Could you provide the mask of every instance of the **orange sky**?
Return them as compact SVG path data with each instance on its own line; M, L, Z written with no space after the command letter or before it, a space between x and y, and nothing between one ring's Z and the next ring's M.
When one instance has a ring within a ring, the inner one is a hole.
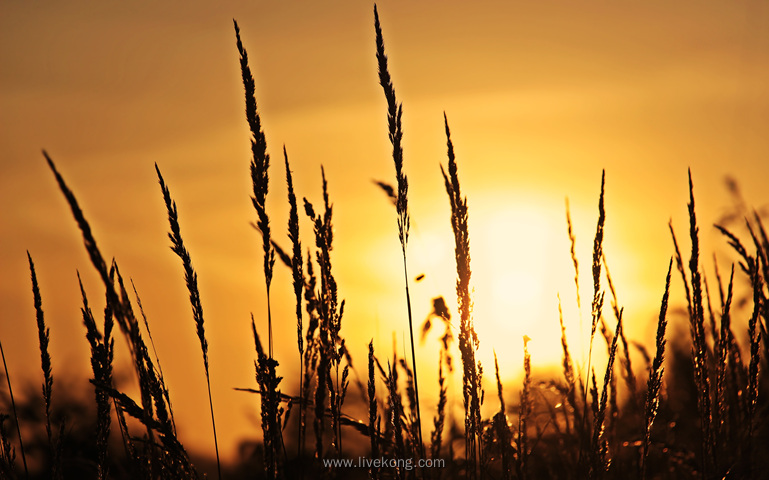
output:
M182 232L198 272L210 349L212 384L225 457L233 457L236 439L256 434L256 399L230 389L254 384L249 312L262 319L265 309L259 239L251 227L248 134L231 18L238 19L256 79L257 99L273 161L270 206L274 230L284 245L287 211L280 146L288 147L298 195L320 203L320 164L325 166L335 213L334 269L347 307L342 331L363 369L365 344L374 336L378 352L390 352L393 330L401 344L407 324L394 209L371 180L395 181L386 131L385 103L376 73L372 5L353 0L332 2L134 2L122 5L87 2L0 5L0 227L0 332L12 375L39 383L36 333L25 251L35 259L51 335L54 375L83 389L89 370L75 271L81 271L93 305L103 298L74 223L39 150L46 148L78 197L105 256L115 258L137 286L149 317L180 425L181 439L193 448L210 449L209 426L193 423L207 408L202 364L179 261L168 249L166 216L152 165L157 161L179 207ZM498 352L504 377L516 378L521 362L521 335L529 334L535 364L558 362L557 293L562 297L570 331L579 335L563 198L569 196L583 276L583 303L591 294L588 272L602 167L607 169L606 253L631 335L644 340L652 335L646 323L657 311L671 246L666 224L671 217L682 238L686 235L687 166L693 170L705 257L715 250L726 262L727 250L710 228L732 205L723 183L725 174L737 179L747 202L758 207L767 203L769 100L769 8L761 2L535 2L395 1L378 5L395 89L404 106L404 145L413 221L409 268L426 279L412 285L415 318L421 321L429 311L429 298L444 294L455 312L453 254L448 204L438 166L446 161L442 114L448 113L463 189L469 200L477 327L481 340L481 357L490 373L492 347ZM274 286L276 327L278 360L291 373L297 356L289 272L278 267ZM433 338L417 352L428 383L438 365Z

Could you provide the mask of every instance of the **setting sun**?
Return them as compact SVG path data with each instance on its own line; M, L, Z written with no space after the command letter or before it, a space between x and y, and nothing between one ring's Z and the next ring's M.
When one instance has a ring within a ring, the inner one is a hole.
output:
M474 316L477 329L482 338L489 338L489 345L495 349L502 363L509 365L522 362L522 336L527 335L534 340L530 347L538 364L555 364L560 361L559 329L555 296L561 280L570 278L570 266L563 255L564 244L568 249L565 222L543 210L537 210L534 203L515 206L515 202L508 202L513 208L501 208L497 211L485 212L479 218L471 236L478 239L473 246L473 262L475 277L475 301Z

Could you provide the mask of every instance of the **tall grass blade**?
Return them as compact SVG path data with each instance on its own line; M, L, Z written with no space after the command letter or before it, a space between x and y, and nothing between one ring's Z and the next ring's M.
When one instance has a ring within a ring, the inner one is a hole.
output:
M493 417L492 422L499 445L500 454L502 462L502 477L505 479L512 479L511 454L510 441L511 435L509 427L507 422L506 409L503 392L503 388L499 372L499 367L496 352L494 352L495 373L497 385L497 389L500 406L499 412ZM443 378L442 373L440 371L441 387L443 387ZM438 409L441 410L440 404Z
M216 454L218 478L221 478L221 464L219 455L218 442L210 383L208 349L208 344L205 334L204 320L197 280L197 274L194 269L190 255L184 244L181 234L176 203L172 199L168 188L165 183L159 168L155 163L155 168L166 208L171 232L168 235L172 245L171 250L181 259L194 320L202 352L208 392L208 396Z
M434 428L431 437L431 458L436 459L440 458L440 454L442 446L443 434L446 422L447 388L446 383L446 379L443 372L443 354L441 351L439 362L439 399L434 420Z
M371 448L371 458L379 458L379 450L378 433L376 427L379 418L378 413L378 406L376 394L376 387L374 363L375 363L373 339L369 342L368 351L368 408L369 417L368 430L368 434L370 438ZM369 471L369 478L375 480L379 478L379 469L372 465Z
M611 343L607 365L600 397L600 402L594 416L593 427L593 433L591 445L591 455L590 478L593 479L601 478L608 469L609 463L606 458L608 451L608 443L606 439L606 428L604 422L606 414L607 403L609 391L612 383L613 367L616 356L617 345L617 341L620 336L622 327L622 312L620 312L619 318L615 332ZM593 378L595 383L595 374Z
M419 397L418 371L415 353L412 312L406 252L407 248L410 224L410 216L408 208L408 179L403 171L402 126L402 105L397 102L395 92L389 72L385 53L384 42L377 8L375 4L374 8L376 41L376 53L380 83L384 91L388 106L388 129L389 139L392 145L392 154L396 171L397 191L396 207L399 238L402 249L407 307L409 323L409 336L414 377L416 403L415 418L418 437L418 449L424 459L424 443L422 439L421 416Z
M595 334L601 315L604 299L604 292L602 292L600 287L601 261L603 249L603 235L605 220L604 195L605 191L605 170L602 170L601 187L598 209L599 213L594 240L592 259L593 297L591 307L591 331L589 341L586 374L589 376L592 370L592 351ZM585 452L586 445L581 437L578 460L578 471L582 472L584 468ZM583 410L582 421L587 422L588 413L587 390L583 395ZM597 387L595 387L595 373L592 379L595 388L591 389L591 393L595 390L597 395ZM587 377L585 383L590 384L590 378ZM595 399L592 403L595 411L596 405ZM586 424L579 427L586 430Z
M650 371L648 380L644 413L644 440L641 461L641 479L643 480L647 477L649 448L651 443L651 430L659 410L661 398L662 381L664 369L663 365L666 341L665 335L667 324L667 312L672 265L672 258L671 258L666 278L665 290L662 298L655 341L656 353Z
M523 339L524 347L524 373L523 388L521 393L518 429L518 449L517 468L518 478L521 480L528 478L529 449L528 442L528 428L529 418L531 414L532 404L530 396L531 382L531 359L528 347L529 337L524 335Z
M270 297L270 289L273 275L275 259L275 252L272 246L269 220L266 209L266 197L268 192L269 182L268 172L270 159L267 149L266 138L261 126L261 120L257 110L257 104L255 94L255 82L249 66L247 52L241 41L240 32L237 22L233 20L236 37L237 48L240 56L240 63L243 83L245 92L246 118L252 135L251 140L252 159L250 169L253 191L252 203L257 213L257 228L262 234L264 258L263 263L267 296L268 324L268 347L269 357L273 358L273 346Z
M721 291L722 302L721 319L719 342L715 350L717 363L716 374L716 400L718 408L718 416L719 422L717 431L719 438L725 438L724 435L729 435L728 431L730 415L730 403L727 399L727 364L731 363L729 354L730 344L729 340L732 335L731 328L731 307L733 296L734 274L734 264L732 264L727 292L725 299L723 297L723 290L719 277L719 288ZM731 382L734 384L736 379Z
M99 331L95 319L89 306L87 296L78 272L78 279L82 300L81 312L86 330L86 338L89 343L91 351L91 364L94 375L94 381L100 385L110 387L112 386L112 366L114 350L114 340L111 336L113 324L113 313L108 301L104 314L105 319L103 333ZM111 424L109 396L102 390L97 388L95 393L97 408L97 424L96 441L98 465L97 475L100 480L108 478L109 474L109 459L108 442Z
M321 167L322 186L324 203L324 213L316 213L312 204L305 197L304 201L305 213L312 220L316 243L316 260L320 269L320 289L317 296L318 330L319 336L318 340L319 358L317 369L315 430L316 434L316 457L322 459L322 442L324 407L327 391L331 415L331 424L334 436L332 445L337 453L341 453L341 386L339 382L339 367L345 351L344 342L340 335L345 302L339 302L337 283L332 271L331 252L333 248L333 208L329 200L328 185L325 175L325 170ZM331 373L333 367L336 374L334 383Z
M277 362L265 353L252 316L251 324L257 356L255 364L257 382L260 388L261 398L261 422L263 431L264 453L265 457L264 462L265 473L268 478L274 480L281 477L282 473L278 456L279 451L282 445L281 412L279 408L281 393L278 388L282 377L278 377L276 373Z
M457 166L446 115L444 114L444 121L447 140L448 162L448 175L441 164L441 171L451 207L451 222L455 240L455 256L457 272L456 292L459 304L460 320L459 346L463 367L463 398L465 409L465 426L467 462L472 478L476 476L475 470L482 457L481 426L481 389L480 376L475 356L479 343L471 315L472 303L470 292L470 280L471 276L467 200L462 194L458 177Z
M298 210L296 196L294 192L293 180L285 145L283 151L285 164L289 206L288 236L292 244L292 254L290 261L294 291L296 300L297 337L300 369L299 376L300 414L297 448L297 456L302 457L303 435L305 420L303 377L303 358L304 354L302 300L302 294L305 285L303 271L303 261L299 231Z
M46 432L52 460L51 471L51 477L54 479L60 478L60 467L59 462L60 458L57 454L57 449L54 443L51 425L51 404L53 380L51 364L51 357L48 349L50 337L50 329L46 326L44 314L42 307L42 300L41 296L34 264L30 253L27 251L28 260L32 284L34 306L36 313L36 320L38 331L38 341L41 357L41 364L44 380L42 387L42 392L45 405L45 420Z
M690 324L693 346L692 356L698 397L698 405L703 433L702 450L703 474L706 478L713 467L717 464L715 441L712 429L712 415L710 391L711 391L708 367L708 351L705 338L703 302L701 276L699 269L699 243L691 171L689 171L689 204L690 236L692 244L689 266L692 288L692 296Z

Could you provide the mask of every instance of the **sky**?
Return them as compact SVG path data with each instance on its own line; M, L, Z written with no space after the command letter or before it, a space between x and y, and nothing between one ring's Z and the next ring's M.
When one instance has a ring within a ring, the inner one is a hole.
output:
M326 2L252 2L4 2L0 7L0 254L0 336L14 381L39 384L39 357L26 250L35 261L49 328L55 380L86 392L89 367L76 272L80 272L95 312L103 308L103 295L73 219L40 150L47 150L77 197L105 256L116 260L139 292L171 392L182 441L194 451L212 451L208 426L197 419L208 409L202 360L179 261L170 250L166 216L153 165L157 163L177 203L182 233L198 273L209 344L213 395L224 458L234 459L239 439L259 437L257 399L232 387L255 387L250 315L266 330L266 305L260 243L249 195L249 137L232 18L238 21L256 80L257 101L272 161L268 207L276 239L285 246L288 210L281 148L286 146L298 196L320 205L322 164L334 209L334 270L346 305L342 331L365 377L365 348L371 338L383 356L391 355L394 340L402 356L409 335L395 209L374 181L395 182L386 124L386 103L377 77L372 4L349 0ZM583 351L592 289L589 268L602 170L606 169L606 229L604 250L630 337L650 343L672 248L668 226L670 220L687 252L687 169L691 168L706 272L712 272L714 253L723 272L734 258L711 226L735 212L736 199L726 187L725 178L737 180L745 204L759 209L769 204L765 181L769 174L769 6L759 1L589 2L452 1L387 1L378 5L396 95L403 104L404 146L412 222L408 259L416 329L429 314L432 298L443 295L456 319L455 270L449 206L438 166L447 164L443 114L448 115L463 193L468 196L474 313L482 363L490 366L496 351L504 379L520 377L523 335L528 335L536 372L559 363L558 296L562 302L568 332ZM272 297L277 352L287 389L295 388L297 356L290 271L277 264ZM437 374L437 330L416 348L421 381L433 384ZM583 311L578 310L565 216L567 196L575 233ZM118 345L118 368L125 390L133 389L124 345ZM302 219L303 245L312 247L311 225ZM673 307L683 307L682 288L673 282ZM427 388L422 402L436 403Z

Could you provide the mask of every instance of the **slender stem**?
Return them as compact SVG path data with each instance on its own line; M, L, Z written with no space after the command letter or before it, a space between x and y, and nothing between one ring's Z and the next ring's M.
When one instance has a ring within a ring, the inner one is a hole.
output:
M336 364L336 398L335 400L337 405L335 414L337 418L336 419L336 425L338 441L337 440L339 458L342 458L342 434L340 418L341 418L341 390L339 380L339 359L337 359Z
M300 360L299 364L300 368L299 379L299 398L300 402L299 409L300 407L299 416L300 414L298 429L297 456L300 459L301 459L303 447L302 436L302 425L304 421L304 405L303 382L303 354L304 353L300 352ZM302 464L300 460L300 469Z
M273 338L272 329L271 312L270 291L270 287L269 282L266 288L267 298L268 327L268 349L269 357L272 361L273 357Z
M218 478L221 479L222 477L221 472L220 459L218 445L216 430L212 400L210 381L208 371L206 371L206 376L208 392L210 412L211 414L213 433L214 434L215 448L217 463Z
M412 358L412 368L414 376L414 384L416 407L415 417L416 417L420 456L421 455L424 459L425 455L422 434L420 407L416 359L413 334L413 319L410 295L406 257L406 248L404 244L402 250L403 251L405 286L409 323L410 342Z

